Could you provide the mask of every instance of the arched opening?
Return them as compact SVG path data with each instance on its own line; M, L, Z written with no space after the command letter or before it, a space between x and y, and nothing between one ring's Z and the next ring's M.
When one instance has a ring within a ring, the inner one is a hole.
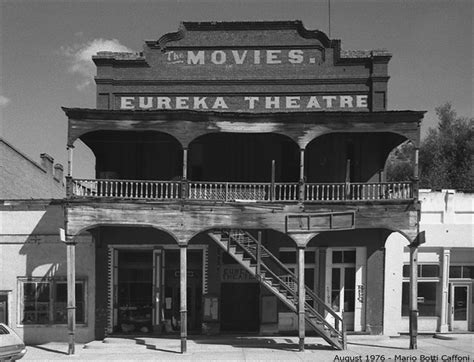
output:
M277 182L296 182L299 178L299 150L297 144L287 137L282 135L269 133L255 134L225 133L203 135L191 142L189 149L188 173L190 180L196 181L239 182L271 182L272 160L275 160L276 178Z
M385 169L386 180L390 182L397 181L406 181L411 179L414 175L414 149L415 147L412 141L407 140L393 149L389 154L386 159L385 166L384 171Z
M317 138L311 141L308 145L305 152L305 173L307 181L313 183L328 182L335 183L348 181L353 182L380 182L384 181L383 171L387 157L393 148L403 142L406 138L398 134L385 132L377 133L353 133L344 132L340 133L330 133Z
M161 333L164 328L161 316L165 307L163 278L164 270L164 250L177 250L178 246L175 237L166 231L149 226L104 225L94 227L88 230L92 236L95 246L95 272L90 282L95 282L94 298L95 304L95 338L104 338L104 333L137 334Z
M91 149L96 157L96 179L153 180L171 180L182 175L182 149L180 143L173 137L165 133L153 131L136 131L132 132L122 131L94 131L81 136L81 140Z

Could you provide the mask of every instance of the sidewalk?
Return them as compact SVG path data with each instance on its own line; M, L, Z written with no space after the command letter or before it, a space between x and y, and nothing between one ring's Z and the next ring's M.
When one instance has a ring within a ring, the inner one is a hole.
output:
M343 351L337 351L330 348L321 338L309 337L305 339L306 345L306 352L298 352L298 339L294 337L237 336L209 337L205 336L191 337L188 341L186 354L180 354L180 340L176 338L151 338L137 339L147 344L138 344L136 339L116 338L108 338L104 341L94 341L84 345L76 345L76 355L67 356L67 343L52 343L28 347L28 351L23 360L47 361L52 360L68 360L151 361L157 360L164 361L170 360L193 361L340 361L381 362L389 360L406 362L419 361L431 362L442 361L456 362L473 361L474 355L474 334L457 334L448 336L452 339L440 339L429 336L418 336L418 350L409 350L409 337L391 338L380 336L348 336L348 349Z

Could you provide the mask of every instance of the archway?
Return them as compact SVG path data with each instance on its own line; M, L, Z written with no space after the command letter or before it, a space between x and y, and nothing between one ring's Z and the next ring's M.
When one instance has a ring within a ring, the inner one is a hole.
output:
M278 182L296 182L299 178L299 150L297 144L289 138L283 135L268 133L251 134L237 133L215 133L201 136L191 142L189 148L188 174L190 179L194 181L247 182L270 182L271 176L272 159L276 164L276 178Z
M330 133L316 138L311 141L306 148L305 155L305 173L307 181L315 183L324 182L329 182L333 183L349 181L353 182L381 182L383 178L382 174L387 157L393 148L402 143L406 138L398 134L385 132L375 133L377 132L357 133L342 132L340 133Z
M155 180L171 180L182 175L182 147L178 140L169 134L155 131L136 131L132 132L122 131L104 131L100 130L84 134L80 138L92 151L96 157L96 178L101 179Z

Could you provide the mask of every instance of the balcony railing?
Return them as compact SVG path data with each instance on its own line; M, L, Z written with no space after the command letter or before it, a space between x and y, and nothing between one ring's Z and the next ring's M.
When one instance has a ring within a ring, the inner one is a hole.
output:
M77 198L83 197L90 198L115 198L149 200L170 200L181 199L219 201L229 202L233 201L278 202L334 202L392 200L409 200L414 198L412 182L372 183L256 183L232 182L168 181L122 180L94 179L71 179L69 187L68 195Z

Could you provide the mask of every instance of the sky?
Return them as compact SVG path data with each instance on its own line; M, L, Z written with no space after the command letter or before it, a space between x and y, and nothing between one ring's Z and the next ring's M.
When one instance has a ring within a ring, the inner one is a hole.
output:
M307 29L318 29L328 34L328 0L309 1L297 0L215 0L211 1L189 0L131 0L127 1L97 0L93 1L81 0L0 0L0 136L34 160L39 162L39 154L45 152L54 157L56 162L67 165L67 118L60 106L95 108L95 68L89 57L102 50L139 52L143 49L144 40L157 39L166 33L177 31L180 21L302 20ZM422 126L422 136L437 123L435 107L451 101L459 116L473 117L473 0L331 0L331 38L341 39L343 49L386 49L393 54L389 67L388 110L428 110ZM75 142L73 177L94 177L92 153L82 143Z

